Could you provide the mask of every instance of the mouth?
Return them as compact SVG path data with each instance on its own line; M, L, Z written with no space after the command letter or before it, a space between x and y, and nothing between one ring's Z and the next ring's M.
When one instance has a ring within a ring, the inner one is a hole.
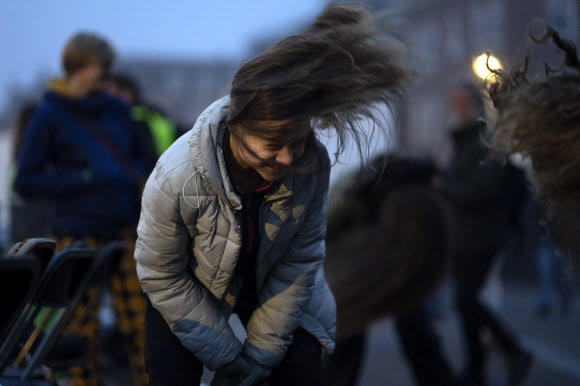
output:
M287 167L278 167L268 166L266 167L265 168L265 172L274 177L273 179L277 180L284 176L287 173L288 169Z
M262 165L264 168L272 170L286 170L290 167L289 166L280 164L266 163Z

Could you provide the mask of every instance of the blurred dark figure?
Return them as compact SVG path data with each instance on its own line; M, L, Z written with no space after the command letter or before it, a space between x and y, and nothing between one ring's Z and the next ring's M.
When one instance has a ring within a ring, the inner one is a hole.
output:
M503 158L512 154L522 154L531 161L532 169L531 175L534 188L540 200L547 204L547 214L555 223L557 240L571 255L576 263L580 249L580 223L579 219L580 189L580 139L579 135L580 115L580 63L574 43L561 37L556 30L549 26L539 24L540 30L531 24L529 36L533 45L523 61L504 71L496 71L494 82L488 82L488 90L497 114L496 118L490 126L489 139L493 153ZM543 43L551 43L561 55L562 62L556 65L536 66L536 50Z
M467 362L461 378L465 385L485 385L486 352L481 334L487 330L505 353L510 386L519 384L529 372L532 356L520 344L515 336L480 298L480 293L501 253L506 247L511 235L514 221L514 177L511 170L490 159L482 141L482 136L485 125L482 120L484 107L481 89L468 83L456 86L450 93L449 101L452 116L456 121L450 132L453 148L453 155L448 169L444 176L441 190L452 211L454 248L453 271L455 302L462 326Z
M18 156L18 168L14 185L15 191L26 199L50 198L49 228L50 236L56 238L58 250L80 241L92 247L98 247L117 239L125 240L127 247L125 254L110 277L118 328L124 333L135 385L147 384L143 355L145 299L138 283L133 253L140 206L140 191L146 172L143 156L140 152L143 147L138 141L137 128L126 105L102 90L104 80L115 56L114 50L106 40L96 34L81 32L72 36L65 45L61 56L65 78L51 80L42 102L27 124ZM64 336L78 338L76 342L87 342L86 360L79 366L70 364L67 346L56 346L48 361L65 369L72 385L99 385L101 381L98 368L97 313L100 296L97 288L89 288L75 311Z
M530 219L528 227L529 236L527 238L530 242L530 253L535 265L537 284L537 295L534 313L541 318L545 318L551 314L556 305L559 309L561 316L567 316L570 310L574 288L572 270L570 266L570 254L561 248L556 237L556 223L547 219L545 204L533 194L526 206L526 211Z
M11 186L10 207L10 232L8 249L15 243L33 237L43 237L47 235L48 231L48 204L45 199L33 199L26 200L16 193ZM11 175L15 174L17 167L17 159L25 129L30 118L38 106L38 103L31 101L23 105L18 115L13 136L11 167Z
M454 375L444 355L427 308L426 299L439 285L447 270L450 247L448 218L442 201L432 186L438 175L434 164L428 161L395 154L376 158L367 169L353 175L333 190L328 220L326 270L327 279L337 302L337 343L335 351L325 359L325 385L356 385L363 359L366 341L366 329L371 322L388 315L394 315L401 347L408 360L418 385L453 385Z
M139 86L136 80L128 75L115 73L110 75L107 82L107 90L114 95L118 96L130 107L132 116L139 126L147 144L148 169L152 171L158 159L177 138L177 129L175 124L168 118L166 114L156 107L143 101Z

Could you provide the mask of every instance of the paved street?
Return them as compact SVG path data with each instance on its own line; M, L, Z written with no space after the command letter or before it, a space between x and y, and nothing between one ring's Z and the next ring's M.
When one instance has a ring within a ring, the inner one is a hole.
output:
M569 315L563 318L557 311L543 320L534 314L535 291L531 284L502 285L500 304L496 307L504 317L505 322L518 332L524 343L531 349L535 356L535 360L529 376L522 384L528 386L580 386L580 300L578 294L574 299L574 303ZM413 385L410 373L400 352L390 319L385 319L373 325L368 345L366 362L360 382L358 386L409 386ZM458 370L461 366L463 357L456 315L447 304L445 317L436 323L442 337L444 346L449 358ZM496 348L492 352L488 370L489 378L489 386L502 386L506 384L506 374L501 354Z
M526 386L580 386L580 294L576 294L570 314L563 318L557 310L545 318L540 318L534 314L535 290L531 283L500 284L495 286L486 295L503 316L506 323L519 333L522 340L534 353L535 359L529 376L521 385ZM412 379L403 357L400 353L398 343L394 334L391 320L387 318L376 323L371 328L365 363L360 381L358 386L413 386ZM449 358L458 370L461 366L463 359L461 343L456 316L450 305L448 288L444 286L442 292L444 315L437 323L437 327L442 337L444 347ZM504 386L506 382L506 375L501 353L496 349L492 349L488 372L489 376L489 386ZM113 371L108 374L107 386L121 386L128 385L126 372ZM208 385L211 380L211 373L206 373L203 379ZM234 320L234 326L242 338L243 332Z

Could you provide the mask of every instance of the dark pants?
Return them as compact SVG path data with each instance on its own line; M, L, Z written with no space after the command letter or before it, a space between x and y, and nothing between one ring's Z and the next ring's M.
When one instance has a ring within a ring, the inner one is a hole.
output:
M145 355L146 366L151 386L191 386L200 384L204 366L195 356L180 343L158 311L148 304L146 315L146 332ZM274 370L269 380L271 386L322 386L321 373L321 362L322 348L318 340L299 327L294 333L294 337L280 366ZM243 323L248 322L240 317Z
M400 344L413 373L416 386L452 386L455 381L453 371L446 358L439 339L426 308L426 304L421 304L415 309L404 315L395 317L395 325ZM361 369L363 364L366 347L367 331L362 331L337 340L334 352L325 358L323 375L325 386L354 386L358 384Z
M323 364L323 378L325 386L353 386L357 385L364 360L366 350L367 332L368 331L364 330L348 336L337 339L335 349L332 354L325 357Z
M479 297L482 287L486 282L497 257L497 252L483 252L472 256L459 256L455 262L455 301L462 325L464 338L467 350L467 371L476 379L483 379L486 359L484 353L484 349L480 333L485 329L491 333L495 341L505 353L510 354L519 351L520 347L514 335Z
M395 316L395 324L396 330L401 347L412 370L416 385L423 386L452 386L455 382L455 375L445 356L439 337L435 329L432 318L429 314L426 303L422 303L418 307L403 315Z

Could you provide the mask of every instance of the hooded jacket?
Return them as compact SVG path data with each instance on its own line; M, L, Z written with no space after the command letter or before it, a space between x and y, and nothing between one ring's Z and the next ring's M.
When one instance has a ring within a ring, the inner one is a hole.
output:
M335 302L324 278L323 265L330 163L326 149L320 144L307 151L296 163L297 169L289 172L269 189L259 210L261 235L256 267L256 279L259 305L247 324L247 338L243 346L228 323L243 279L235 274L236 263L241 251L241 216L242 202L227 174L222 147L226 127L224 121L228 108L229 97L225 97L212 104L199 118L191 131L177 140L161 157L145 188L135 254L138 275L144 291L184 346L210 369L215 370L233 360L241 351L261 365L274 368L282 361L295 329L301 327L317 338L329 352L334 348L335 324ZM313 162L317 165L310 173L302 171Z

